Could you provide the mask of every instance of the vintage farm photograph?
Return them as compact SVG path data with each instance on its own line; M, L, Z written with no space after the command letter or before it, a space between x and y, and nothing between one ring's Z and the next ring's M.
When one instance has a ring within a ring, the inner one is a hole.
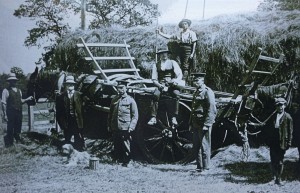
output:
M300 1L296 0L79 0L0 0L0 94L0 193L109 192L147 192L236 193L298 193L300 187Z

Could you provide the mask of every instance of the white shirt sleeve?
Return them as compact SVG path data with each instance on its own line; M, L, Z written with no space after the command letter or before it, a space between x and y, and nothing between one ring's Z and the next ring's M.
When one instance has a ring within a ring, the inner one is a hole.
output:
M151 76L152 80L158 80L158 74L156 64L154 64L152 68L152 78Z
M7 100L9 96L9 93L7 89L4 89L2 93L2 98L1 102L5 104L7 104Z

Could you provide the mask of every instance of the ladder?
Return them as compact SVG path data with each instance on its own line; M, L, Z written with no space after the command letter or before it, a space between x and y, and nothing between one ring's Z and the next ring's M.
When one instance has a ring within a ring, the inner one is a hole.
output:
M124 77L131 77L140 78L139 71L136 67L133 61L135 58L131 56L129 51L130 45L126 44L126 41L124 41L124 44L99 43L86 43L82 37L81 36L80 41L82 43L78 43L77 46L79 48L83 48L87 56L83 58L87 61L91 61L93 65L93 71L95 75L99 76L104 80L110 81L117 78ZM95 56L91 50L91 48L96 48L100 49L106 47L111 48L124 49L126 55L124 56ZM127 68L105 68L101 66L100 61L114 61L112 60L118 61L116 60L122 61L123 64L129 64Z
M259 85L264 85L274 73L281 63L283 62L284 56L282 53L278 59L262 55L264 49L260 48L256 51L255 56L257 56L253 59L248 68L246 71L247 74L244 77L241 83L238 87L234 93L231 98L231 100L235 100L239 96L242 89L248 82L252 74L261 74L268 75L261 81L263 82ZM256 69L257 65L260 60L275 63L271 71L264 71L258 70ZM221 113L219 117L223 118L228 117L230 116L232 109L233 111L234 106L232 103L228 103L224 110Z
M237 99L235 98L239 95L240 89L242 86L246 85L250 78L253 73L256 74L262 74L266 75L266 76L259 85L263 85L267 83L267 82L270 78L275 72L279 66L283 62L284 56L282 53L279 58L274 58L262 55L263 51L263 49L261 48L259 48L255 55L258 55L258 57L254 59L253 60L250 65L248 69L246 71L247 74L244 77L239 87L234 94L232 98L233 99ZM276 63L270 71L264 71L258 70L256 69L257 65L260 60L269 62Z

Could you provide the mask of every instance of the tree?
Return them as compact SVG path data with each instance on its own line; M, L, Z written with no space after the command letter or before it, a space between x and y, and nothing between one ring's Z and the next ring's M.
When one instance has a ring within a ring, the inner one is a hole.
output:
M24 43L26 47L36 46L39 47L44 46L45 53L43 53L38 63L44 62L48 68L56 69L60 64L52 62L53 55L57 46L61 40L71 29L66 20L69 17L79 12L80 12L80 0L25 0L25 3L20 5L18 9L15 10L14 15L19 18L25 17L35 21L36 27L29 30L29 36L26 38ZM89 28L91 29L117 24L127 27L142 25L148 25L152 23L154 17L156 17L158 13L157 5L152 4L149 0L89 0L90 4L95 8L93 13L91 13L94 18L91 23Z
M293 10L300 10L300 0L265 0L259 5L258 9L263 11L278 10L288 10L286 11Z
M141 25L146 26L152 23L158 15L158 9L157 5L153 4L148 0L109 0L111 1L103 0L91 0L88 5L93 8L91 12L94 17L95 18L91 21L90 28L93 29L99 28L103 26L110 26L116 24L126 27L131 27Z
M24 43L26 47L30 47L35 46L40 47L42 46L45 51L37 63L39 63L43 60L47 66L51 65L50 61L53 51L61 38L70 30L70 26L68 24L64 19L72 12L70 8L76 9L73 5L67 2L63 4L59 4L59 1L55 0L26 0L25 3L20 5L19 8L15 10L14 15L19 18L25 17L35 21L36 27L28 30L29 34L25 39Z

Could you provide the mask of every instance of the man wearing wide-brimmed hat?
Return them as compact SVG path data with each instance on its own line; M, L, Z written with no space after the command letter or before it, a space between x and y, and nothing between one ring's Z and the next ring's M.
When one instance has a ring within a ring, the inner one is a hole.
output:
M189 123L192 129L193 133L193 147L196 154L197 171L201 172L209 169L210 165L211 149L211 137L212 125L214 124L217 112L214 92L208 87L205 85L204 81L205 73L192 73L193 81L196 87L196 90L193 95L191 112L190 119Z
M181 49L179 53L181 54L179 56L180 60L180 64L183 71L183 75L185 80L188 78L189 74L193 67L193 59L195 55L196 45L197 40L198 40L195 32L191 30L190 31L191 20L187 19L182 19L179 23L178 25L182 30L180 34L179 35L173 34L175 35L170 35L162 32L161 29L157 29L157 33L163 37L169 39L175 40L179 42L179 45Z
M22 104L28 101L33 99L33 97L31 96L25 99L22 99L22 94L21 90L16 87L16 84L18 80L15 74L16 73L11 73L7 79L8 84L9 84L8 88L5 88L2 93L2 101L3 117L4 121L7 121L7 134L4 138L6 148L12 145L13 145L14 139L18 142L22 141L21 140L20 136L22 123Z
M65 144L66 143L70 143L71 145L71 139L73 135L74 137L74 148L79 151L83 151L85 146L85 144L83 134L83 114L82 97L80 92L75 90L75 87L76 83L74 79L74 76L69 75L68 77L67 75L65 80L64 85L66 89L62 94L63 103L64 105L63 109L65 118L65 124L62 129L64 129Z
M283 163L284 155L287 149L291 146L293 129L293 121L289 113L285 112L285 108L288 102L283 98L280 97L275 99L276 113L268 120L266 130L266 142L270 148L271 167L273 176L276 184L281 185L281 177L283 170Z
M151 118L148 123L150 125L155 125L157 122L156 118L157 112L159 107L165 110L170 119L172 124L177 125L178 108L179 104L179 100L176 93L180 92L176 88L177 85L184 86L185 82L181 79L183 78L182 71L177 62L174 60L169 59L169 55L170 51L167 49L163 49L158 51L157 52L158 60L156 64L157 65L153 65L152 72L152 79L154 83L158 88L155 93L155 97L153 98L153 102L151 112Z

